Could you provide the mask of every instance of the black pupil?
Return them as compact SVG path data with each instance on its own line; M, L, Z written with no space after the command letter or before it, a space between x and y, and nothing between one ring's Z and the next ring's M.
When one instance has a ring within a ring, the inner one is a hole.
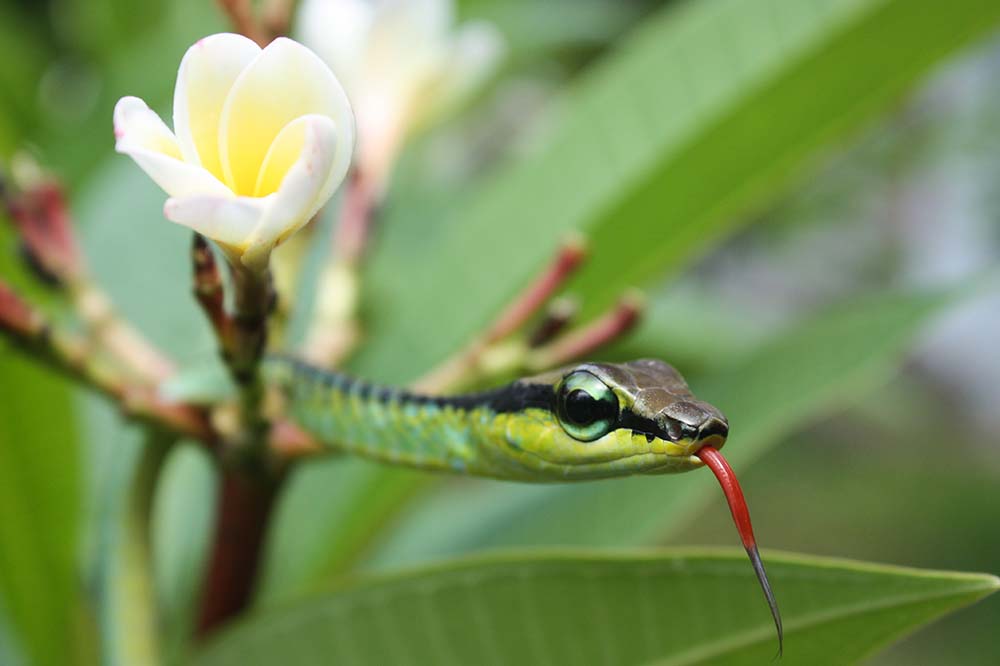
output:
M612 419L615 415L615 406L608 400L597 400L583 389L575 389L568 394L565 401L565 416L573 423L579 425L588 425L598 421Z

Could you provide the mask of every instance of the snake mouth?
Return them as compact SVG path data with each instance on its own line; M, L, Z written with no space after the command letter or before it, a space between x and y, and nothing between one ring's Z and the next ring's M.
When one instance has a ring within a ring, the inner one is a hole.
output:
M665 440L670 448L657 454L662 459L662 463L656 464L649 467L642 473L646 474L659 474L682 470L691 470L704 467L705 463L698 454L703 448L708 447L718 450L727 442L726 438L720 434L711 434L707 436L684 442L676 442ZM645 436L648 442L652 442L658 437L644 432L633 432L637 436Z

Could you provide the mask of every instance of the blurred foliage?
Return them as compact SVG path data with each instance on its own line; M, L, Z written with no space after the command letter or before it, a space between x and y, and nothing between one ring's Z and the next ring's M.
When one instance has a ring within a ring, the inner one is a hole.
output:
M932 214L933 251L942 256L966 217L995 219L1000 191L971 213L948 187L954 182L996 182L1000 95L989 96L997 63L978 53L980 77L945 71L950 87L915 102L844 152L831 149L946 56L996 27L1000 5L982 0L949 3L888 1L702 0L682 3L464 0L462 15L493 19L507 35L512 54L502 77L456 121L421 138L399 169L365 282L369 344L352 369L377 379L406 381L470 337L538 268L569 229L586 229L593 242L593 259L573 289L592 313L633 283L649 286L653 299L645 326L611 353L614 357L659 356L678 364L700 392L730 413L735 431L726 453L742 471L764 545L931 567L996 571L1000 545L993 536L992 491L999 479L995 430L975 426L966 395L933 388L935 373L913 368L888 390L877 391L916 332L957 298L958 290L912 288L929 258L905 259L921 232L905 221ZM443 478L332 458L300 468L282 500L258 602L266 609L204 656L205 663L264 656L302 631L323 642L388 621L399 631L422 631L396 608L379 617L387 588L402 586L414 608L447 609L450 624L480 617L513 624L511 590L492 584L483 570L543 571L551 559L470 563L433 574L458 580L459 594L427 585L425 572L354 587L282 610L298 596L329 590L330 581L367 567L511 544L651 545L665 541L733 544L732 527L713 485L700 475L530 488ZM162 195L132 164L111 154L110 110L121 95L135 95L168 110L177 62L189 44L225 25L209 0L54 0L46 2L0 1L0 156L27 147L69 181L94 271L125 314L187 369L215 365L215 344L188 294L187 231L162 221ZM0 365L0 662L94 663L96 622L106 663L127 663L129 608L116 606L125 578L120 525L143 438L100 399L73 399L65 384L3 352ZM872 579L859 589L808 577L828 566L809 559L767 558L791 629L788 659L810 638L834 635L861 655L895 634L987 591L987 580L831 565ZM171 663L184 658L215 488L202 454L182 447L169 458L153 505L156 581L165 650ZM702 630L754 631L749 648L770 659L773 638L746 563L712 555L689 566L725 569L725 579L670 567L650 582L661 642L678 623L694 640L668 592L679 589ZM889 651L878 663L995 663L1000 603L992 600ZM569 618L597 592L546 574L535 596L557 636L588 634ZM600 586L604 617L621 624L637 591L615 582L631 574L627 561L590 559L589 586ZM893 608L807 628L795 619L841 607L854 592ZM0 231L0 275L24 287L7 227ZM323 620L339 605L360 609L345 626ZM978 246L994 265L1000 243L994 228ZM708 663L719 654L695 651L676 656L678 663ZM460 657L469 645L458 641L443 648ZM836 415L800 436L810 421ZM935 168L946 188L927 182ZM972 98L971 112L950 101Z
M765 664L775 656L775 639L769 616L755 590L755 580L740 553L669 552L655 555L622 556L552 555L514 556L454 563L419 572L401 574L343 590L245 622L206 650L195 663L211 666L230 664L313 664L332 658L339 664L411 663L444 665L489 662L499 664L733 664ZM786 635L784 663L816 665L852 663L910 626L993 592L1000 584L994 576L938 573L789 556L769 556L771 576L785 608Z
M29 361L4 355L0 359L0 375L3 379L4 394L0 404L0 583L5 619L9 619L25 655L40 664L69 663L84 656L85 648L77 640L83 617L77 577L77 547L80 534L79 517L81 480L78 476L79 460L71 396L66 384L48 372L31 366Z

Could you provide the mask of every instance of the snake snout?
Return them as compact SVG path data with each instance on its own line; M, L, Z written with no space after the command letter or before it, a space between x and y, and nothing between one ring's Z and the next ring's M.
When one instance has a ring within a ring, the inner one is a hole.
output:
M722 418L711 416L700 426L698 433L698 439L703 440L713 436L718 436L724 439L728 436L729 427L728 423L724 417Z
M661 426L671 437L675 441L682 439L697 441L704 441L714 436L725 440L729 430L728 421L717 408L707 403L697 400L685 400L672 403L662 411L657 420L661 422Z

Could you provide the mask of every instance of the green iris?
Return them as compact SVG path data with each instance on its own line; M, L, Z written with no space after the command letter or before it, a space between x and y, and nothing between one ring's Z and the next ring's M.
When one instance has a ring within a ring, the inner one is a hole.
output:
M584 371L577 371L565 376L557 390L557 416L561 426L573 438L582 441L593 441L605 435L614 428L619 416L619 401L612 389L591 373Z

